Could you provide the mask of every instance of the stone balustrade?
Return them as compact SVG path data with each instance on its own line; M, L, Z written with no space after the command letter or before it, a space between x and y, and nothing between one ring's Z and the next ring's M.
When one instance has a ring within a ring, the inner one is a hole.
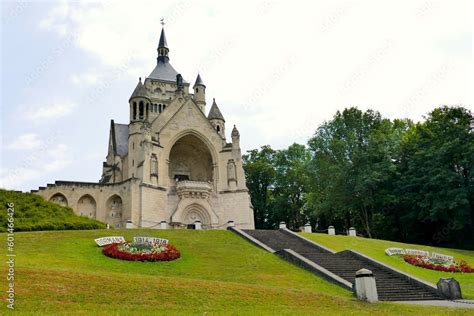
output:
M212 191L212 183L208 182L201 181L197 181L183 180L176 183L176 189L177 193L180 198L197 198L208 199Z

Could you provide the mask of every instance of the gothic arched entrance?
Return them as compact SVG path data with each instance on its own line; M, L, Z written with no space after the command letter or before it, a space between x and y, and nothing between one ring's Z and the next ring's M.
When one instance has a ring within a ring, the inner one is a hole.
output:
M169 160L169 175L171 183L175 184L176 180L180 181L184 180L206 182L212 182L214 176L213 173L213 161L211 153L208 147L201 139L194 135L189 134L180 138L173 146L170 151Z

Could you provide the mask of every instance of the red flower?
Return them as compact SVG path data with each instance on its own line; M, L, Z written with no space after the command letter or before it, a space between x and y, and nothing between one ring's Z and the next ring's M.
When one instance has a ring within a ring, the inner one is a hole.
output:
M456 273L454 272L474 273L474 268L472 268L463 260L456 260L452 262L449 266L440 264L436 264L431 262L428 262L429 258L419 256L411 255L404 255L404 261L412 265L424 268L439 271Z
M177 259L181 256L179 251L177 250L175 246L169 244L165 246L164 245L165 249L159 252L154 252L134 253L126 251L119 247L123 245L127 245L130 243L123 243L121 244L117 243L116 243L105 246L103 249L103 254L109 257L125 260L134 261L169 261Z

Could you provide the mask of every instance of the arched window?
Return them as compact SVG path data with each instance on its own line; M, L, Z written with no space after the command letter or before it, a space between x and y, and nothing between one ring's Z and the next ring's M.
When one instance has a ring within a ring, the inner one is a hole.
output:
M133 102L133 114L132 118L134 121L137 117L137 106L136 102Z
M216 128L218 133L220 133L221 130L219 125L218 124Z
M143 101L140 101L139 104L139 119L143 119L144 117L144 105Z

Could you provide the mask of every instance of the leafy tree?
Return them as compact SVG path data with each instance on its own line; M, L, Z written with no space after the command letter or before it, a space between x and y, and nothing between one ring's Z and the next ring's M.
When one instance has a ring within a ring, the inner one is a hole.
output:
M275 169L273 163L273 158L276 152L269 146L262 146L260 150L256 149L247 152L247 154L243 156L243 165L246 176L246 180L247 186L250 192L251 200L254 210L255 224L256 228L270 228L273 226L270 221L270 210L271 188L275 180Z
M272 208L273 222L276 224L281 221L285 221L289 228L297 229L306 223L307 217L304 213L306 186L308 181L306 171L310 156L305 146L295 143L287 149L277 151L274 157L274 162L276 173L275 178L275 182L273 190L273 199Z
M395 168L392 147L394 126L390 121L381 117L380 113L369 110L363 112L355 108L350 108L341 112L337 112L333 119L319 127L315 134L308 143L313 158L310 167L313 182L310 201L314 217L322 216L331 221L342 222L346 228L353 226L360 228L370 237L372 236L372 225L377 215L381 215L380 207L388 197L380 194L388 185Z
M460 107L441 107L432 111L425 122L417 124L407 133L403 144L400 168L401 175L398 184L400 199L400 205L404 210L401 220L404 228L402 238L408 241L453 245L474 244L474 134L470 127L473 116L468 110Z

